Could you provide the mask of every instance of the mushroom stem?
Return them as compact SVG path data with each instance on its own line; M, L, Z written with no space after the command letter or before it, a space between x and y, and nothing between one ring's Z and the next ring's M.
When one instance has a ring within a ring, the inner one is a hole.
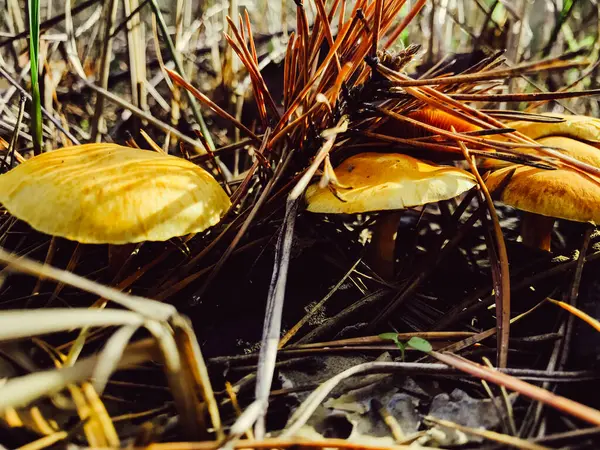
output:
M395 250L396 244L395 235L398 229L402 213L400 210L390 211L382 212L378 218L372 231L373 231L371 242L366 254L366 262L375 272L385 280L390 280L394 278L395 260Z
M523 218L521 224L521 235L523 239L523 243L528 246L538 248L543 250L550 251L551 235L555 220L555 218L529 212L524 212Z

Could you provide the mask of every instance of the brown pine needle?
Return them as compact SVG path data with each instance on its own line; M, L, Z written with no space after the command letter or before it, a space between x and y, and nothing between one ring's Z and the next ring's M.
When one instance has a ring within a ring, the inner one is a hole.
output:
M256 83L256 87L260 89L262 97L267 100L267 102L272 112L277 119L279 118L279 112L278 112L274 101L268 89L257 64L257 60L255 60L245 44L240 32L233 22L230 17L227 17L227 21L237 40L237 46L231 37L224 33L224 36L243 62L254 82ZM254 46L253 42L251 45Z
M490 194L476 166L474 158L469 155L469 151L462 141L458 141L465 158L469 164L472 172L476 178L481 192L485 199L492 223L494 240L498 257L497 266L499 270L492 270L496 300L497 355L497 363L499 367L503 368L507 367L507 363L509 344L510 320L510 297L511 293L510 288L510 278L508 258L504 237L499 223L499 219ZM492 260L492 268L497 264Z
M386 42L383 49L387 49L394 44L396 40L404 30L412 21L416 15L420 12L427 2L427 0L418 0L403 20L396 28Z
M553 100L600 95L600 89L592 89L590 90L563 92L553 92L523 93L499 94L449 94L454 100L468 101L506 102L523 102L541 100Z
M325 9L325 5L323 0L314 0L317 7L317 11L321 20L325 24L323 27L325 37L330 47L333 47L334 42L329 24L329 20ZM341 66L339 58L337 52L334 55L334 59L337 71L341 70Z
M449 96L428 86L422 86L423 94L417 88L406 86L405 90L409 93L431 105L440 108L449 113L454 114L457 113L448 107L451 106L466 113L478 124L486 128L492 128L494 127L501 128L505 126L502 122L474 108L453 99ZM564 166L572 170L594 175L600 177L600 169L594 166L583 162L577 159L557 151L552 150L546 147L540 146L538 151L548 156L554 157L560 160ZM409 81L413 79L401 73L392 70L382 65L377 65L378 69L393 80L400 81ZM508 135L518 141L522 147L526 147L536 142L519 132L515 132ZM396 118L399 120L409 120L401 116ZM464 142L469 142L465 135L463 137ZM427 93L430 97L423 95ZM423 126L422 122L417 124ZM499 142L494 142L497 146Z
M229 121L237 128L245 133L258 143L262 140L244 125L224 110L211 100L204 94L186 81L177 73L165 67L166 72L173 81L187 90L195 97L221 117Z
M377 57L377 52L380 34L381 23L383 10L383 0L375 0L375 7L374 24L372 32L371 55L373 58Z
M400 87L415 87L419 86L452 84L470 82L492 80L535 73L545 70L566 70L587 65L587 61L557 61L553 58L546 61L541 61L521 65L506 69L500 69L472 74L449 76L426 79L412 80L403 80L395 81L394 85Z
M552 303L557 305L567 311L585 322L592 327L597 331L600 332L600 321L592 317L574 306L567 303L549 298L547 300Z

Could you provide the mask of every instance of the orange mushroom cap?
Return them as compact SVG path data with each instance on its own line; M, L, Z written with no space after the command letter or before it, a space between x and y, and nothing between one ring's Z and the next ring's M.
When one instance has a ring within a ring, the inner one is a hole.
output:
M472 174L458 168L434 165L403 154L389 153L361 153L348 158L335 169L335 173L341 186L348 186L350 189L339 189L336 196L327 187L322 188L317 184L310 185L306 193L307 206L308 211L319 213L350 214L355 213L386 210L396 210L454 198L477 184Z
M565 219L578 222L585 222L600 223L600 180L567 169L547 170L518 165L506 167L491 173L485 182L491 193L503 186L499 199L506 204L521 210L549 217ZM514 169L514 172L509 180L504 180Z

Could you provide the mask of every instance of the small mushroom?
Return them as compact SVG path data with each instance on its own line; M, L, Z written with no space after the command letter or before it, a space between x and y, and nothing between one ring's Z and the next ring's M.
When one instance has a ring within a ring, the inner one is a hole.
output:
M592 117L580 115L553 114L543 114L551 117L555 117L563 120L562 121L550 122L520 121L511 122L507 124L508 127L513 128L534 140L550 136L561 136L570 137L582 141L587 141L595 145L600 144L600 119Z
M600 223L600 181L592 176L583 174L567 169L546 170L519 165L512 165L498 170L490 174L486 181L489 190L497 195L500 201L525 212L521 225L521 234L524 244L549 251L551 247L551 233L556 219L564 219L579 222ZM540 144L556 147L563 153L600 168L600 150L580 141L560 136L537 139Z
M318 183L310 186L306 191L307 210L314 213L335 214L351 214L377 211L381 213L373 232L370 252L367 257L372 268L381 276L386 279L392 278L394 272L395 238L400 218L400 210L453 198L469 190L477 184L475 178L469 173L458 168L434 165L403 154L389 153L361 153L348 158L335 169L335 174L341 186L347 186L349 189L339 189L335 195L328 187L319 187Z
M69 147L41 154L26 161L0 177L0 203L13 215L43 233L89 244L126 244L147 241L163 241L174 237L202 231L217 223L230 206L229 198L214 178L206 171L185 159L118 145L101 143Z

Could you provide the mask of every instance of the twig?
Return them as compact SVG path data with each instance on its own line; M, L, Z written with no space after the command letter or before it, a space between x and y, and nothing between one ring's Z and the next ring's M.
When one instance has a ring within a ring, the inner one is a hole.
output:
M280 335L282 312L285 296L285 289L292 245L294 225L300 198L317 169L331 150L338 134L346 131L348 124L348 117L343 117L338 123L336 127L322 132L326 140L311 165L306 171L289 195L286 202L286 211L276 246L274 268L270 284L260 349L255 395L257 400L261 405L261 410L255 425L255 434L258 439L262 439L265 433L265 417L268 406L268 399L273 377Z
M14 158L16 150L16 146L17 142L21 129L22 118L23 118L26 100L25 96L21 95L18 115L16 125L5 157L2 161L2 170L8 165L9 170L13 166L14 162Z

